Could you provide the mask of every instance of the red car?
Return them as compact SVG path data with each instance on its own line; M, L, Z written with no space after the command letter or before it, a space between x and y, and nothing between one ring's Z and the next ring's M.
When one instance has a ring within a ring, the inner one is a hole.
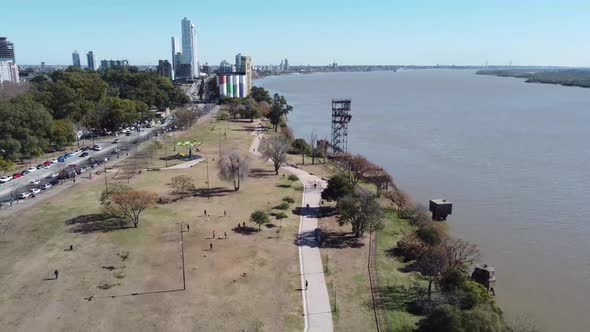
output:
M12 175L13 179L16 179L21 177L23 176L19 173L16 173Z
M49 161L47 161L42 164L45 166L50 166L51 164L51 162Z

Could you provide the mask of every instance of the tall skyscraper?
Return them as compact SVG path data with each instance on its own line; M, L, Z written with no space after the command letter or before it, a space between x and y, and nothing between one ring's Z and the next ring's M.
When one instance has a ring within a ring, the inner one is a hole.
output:
M15 56L14 47L13 43L8 41L6 37L0 37L0 61L8 61L15 62Z
M181 22L182 42L182 64L191 64L191 73L193 77L199 75L198 68L198 63L196 51L196 31L194 26L189 19L185 17Z
M171 38L171 47L172 55L171 59L172 71L172 75L173 75L172 79L174 79L175 69L176 71L177 65L177 56L176 58L177 52L177 44L176 39L173 35Z
M77 68L81 68L81 66L80 57L78 52L77 50L72 53L73 65L73 66Z
M284 71L289 71L289 64L288 59L285 59L284 62Z
M168 78L172 80L172 67L171 63L167 60L159 60L157 69L157 73L161 76Z
M97 69L96 64L97 66L96 59L96 58L92 50L87 53L87 57L88 69L92 70L96 70Z

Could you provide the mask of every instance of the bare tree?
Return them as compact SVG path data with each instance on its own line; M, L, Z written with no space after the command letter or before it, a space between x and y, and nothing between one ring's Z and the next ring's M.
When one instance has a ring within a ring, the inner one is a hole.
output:
M444 248L438 246L436 247L431 247L424 252L416 262L415 266L418 271L428 279L428 286L427 293L429 298L431 297L432 285L435 280L440 277L441 273L445 271L449 266L449 261Z
M374 165L371 163L364 157L360 155L354 155L347 153L343 153L337 155L334 159L336 165L340 171L341 174L347 177L352 184L355 185L363 178L368 171L374 168Z
M132 222L135 228L139 223L141 213L147 209L155 205L157 194L139 190L134 190L128 187L117 187L110 190L104 191L100 199L102 204L107 210L116 215L119 215Z
M184 197L185 195L190 193L194 191L195 187L193 183L193 179L191 177L184 175L181 175L171 178L170 186L174 189L173 190L174 193L180 195L180 197Z
M455 268L467 273L471 266L478 262L481 256L479 249L477 245L468 241L461 239L455 238L453 239L448 239L443 242L442 247L447 257L450 268Z
M312 157L312 165L315 164L316 148L317 139L317 135L314 130L313 132L312 130L310 137L310 142Z
M247 158L241 156L235 152L231 152L224 156L219 160L217 165L219 169L219 176L222 180L227 181L232 181L235 190L238 191L240 187L240 180L245 179L248 173L249 167Z
M11 227L11 224L7 218L4 218L0 219L0 230L3 234L4 239L5 243L7 240L7 236L6 234Z
M179 110L175 112L176 120L176 124L181 128L190 128L196 121L198 117L198 113L191 110Z
M274 166L275 174L278 175L278 171L281 166L286 162L287 158L287 153L290 148L291 144L288 138L283 135L274 135L268 138L267 138L262 141L260 151L262 155L265 159L270 159Z
M377 197L381 196L384 190L388 190L390 186L395 187L392 177L382 168L376 167L368 171L368 174L365 175L365 179L366 181L375 185Z
M404 191L396 187L394 187L392 191L387 191L384 196L395 206L397 211L398 215L400 214L412 204L412 200L410 196Z

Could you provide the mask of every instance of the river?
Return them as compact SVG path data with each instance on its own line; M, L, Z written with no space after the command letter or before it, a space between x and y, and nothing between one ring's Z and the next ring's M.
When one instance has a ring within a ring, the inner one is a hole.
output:
M309 138L313 130L319 138L330 137L331 98L352 98L352 120L349 126L348 151L362 154L390 172L397 183L418 201L427 204L430 198L444 198L453 202L453 213L448 220L452 234L478 244L482 250L483 261L494 266L497 272L497 301L509 317L526 314L544 330L587 331L590 321L588 298L590 296L590 89L524 83L522 79L475 75L473 71L447 70L418 70L412 71L357 73L328 73L275 76L257 80L254 84L285 95L294 108L288 123L297 137Z

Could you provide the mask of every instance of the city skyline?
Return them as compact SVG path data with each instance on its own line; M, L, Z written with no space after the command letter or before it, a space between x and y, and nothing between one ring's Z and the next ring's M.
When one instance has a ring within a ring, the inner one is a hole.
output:
M199 63L217 64L232 54L243 52L256 58L256 64L277 64L281 59L288 58L291 65L325 65L335 61L342 65L412 64L421 65L451 64L460 65L507 64L520 65L590 67L590 49L585 34L590 28L586 15L590 10L590 2L573 0L556 3L546 0L535 1L534 6L526 1L519 3L503 0L485 4L462 0L447 1L443 4L430 0L411 4L395 1L370 1L360 8L351 1L327 1L317 4L307 0L296 3L269 5L256 0L246 5L232 0L224 4L233 11L221 12L215 2L146 4L138 1L129 1L123 4L113 1L101 5L64 1L59 4L31 1L26 4L14 3L14 10L28 13L28 24L22 24L22 17L16 15L3 18L3 34L16 44L19 64L39 65L42 61L49 65L67 65L71 63L71 49L93 50L103 58L124 58L137 65L155 65L159 59L168 59L171 63L170 36L178 35L178 21L187 16L198 31ZM41 18L48 15L67 24L46 27ZM33 5L36 11L27 11Z

